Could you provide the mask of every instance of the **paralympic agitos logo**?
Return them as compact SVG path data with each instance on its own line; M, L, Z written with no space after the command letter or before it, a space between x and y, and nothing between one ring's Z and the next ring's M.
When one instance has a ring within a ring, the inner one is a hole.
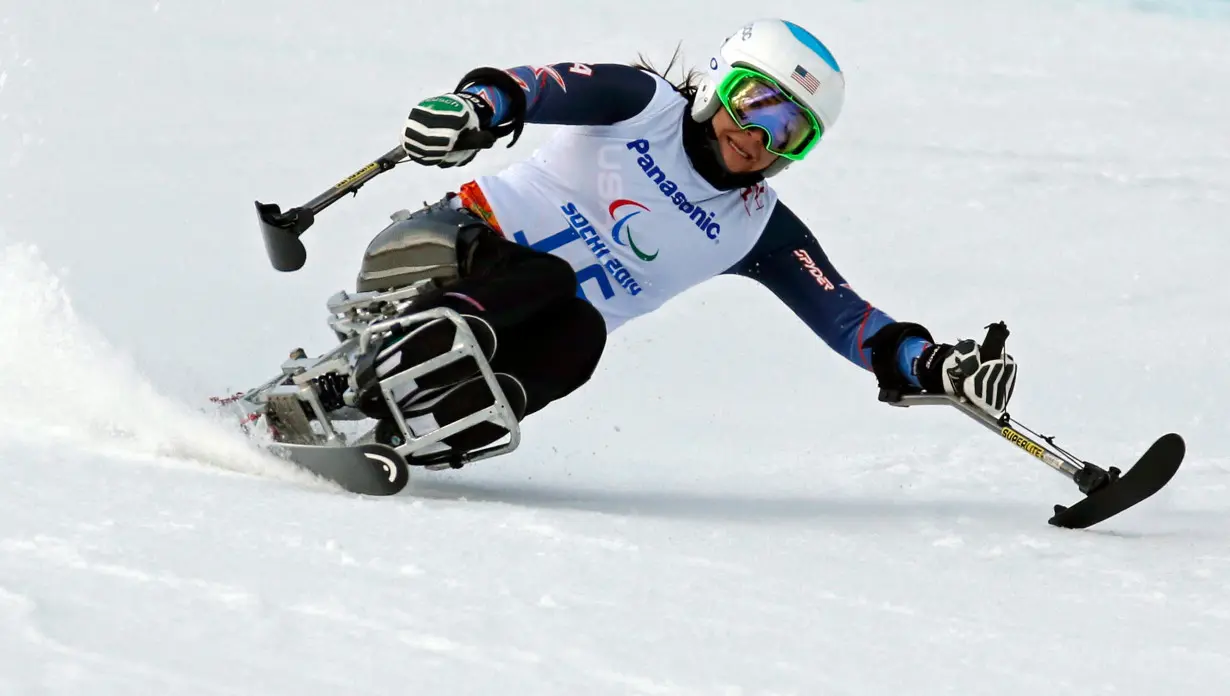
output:
M615 223L612 229L612 239L619 245L629 247L640 260L650 262L657 258L660 249L648 254L638 247L633 236L633 230L629 224L629 220L642 212L650 212L649 208L639 202L627 199L619 199L612 202L608 208L608 213ZM618 217L616 212L627 207L640 208ZM621 237L626 237L626 243Z
M717 241L721 232L721 225L715 218L715 212L707 210L699 204L691 200L656 162L650 152L650 142L645 139L636 139L626 143L625 147L630 151L638 153L637 164L648 178L657 185L658 190L682 213L686 216L696 228L704 232L708 239Z

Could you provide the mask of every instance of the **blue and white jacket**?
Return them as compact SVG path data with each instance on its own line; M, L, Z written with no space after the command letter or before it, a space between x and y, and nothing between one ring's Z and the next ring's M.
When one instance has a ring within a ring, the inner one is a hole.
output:
M735 274L751 278L768 288L829 346L854 364L876 373L882 383L917 386L912 364L932 337L919 325L900 323L859 296L836 269L809 229L765 181L753 180L736 187L705 169L703 159L716 157L685 131L705 128L691 121L688 100L660 76L632 66L617 64L559 63L551 65L477 70L464 77L458 88L481 95L492 111L491 121L497 131L518 133L525 123L565 126L528 158L495 174L475 179L501 231L509 239L568 260L578 275L578 293L602 313L611 332L629 320L652 311L682 291L717 275Z

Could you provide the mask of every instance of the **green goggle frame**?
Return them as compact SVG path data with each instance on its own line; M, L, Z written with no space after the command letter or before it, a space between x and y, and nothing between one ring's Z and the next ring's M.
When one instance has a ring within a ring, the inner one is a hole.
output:
M820 141L824 133L823 125L809 108L797 100L775 80L762 72L742 67L734 67L719 84L715 93L732 119L742 128L760 128L767 136L766 149L773 154L795 161L802 160Z

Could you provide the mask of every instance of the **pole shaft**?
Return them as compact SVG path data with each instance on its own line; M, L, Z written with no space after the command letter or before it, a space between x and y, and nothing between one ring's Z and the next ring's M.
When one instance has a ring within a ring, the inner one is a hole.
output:
M310 209L315 214L323 210L344 196L356 191L373 178L383 172L393 168L404 155L404 149L399 145L336 184L331 188L311 200L302 207Z
M943 404L952 405L974 420L1045 463L1070 479L1075 479L1076 475L1082 471L1080 467L1058 456L1047 447L1009 425L1001 422L964 401L944 395L905 395L895 405L907 406L916 405Z

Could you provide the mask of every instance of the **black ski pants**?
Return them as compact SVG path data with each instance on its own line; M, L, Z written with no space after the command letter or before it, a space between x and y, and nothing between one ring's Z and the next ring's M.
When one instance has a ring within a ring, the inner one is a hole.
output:
M577 390L591 378L604 351L607 334L605 320L593 306L576 295L577 281L572 267L561 258L521 246L488 228L457 251L464 260L462 277L441 289L435 300L436 305L484 318L495 330L497 341L491 369L514 376L524 386L526 394L526 416Z

